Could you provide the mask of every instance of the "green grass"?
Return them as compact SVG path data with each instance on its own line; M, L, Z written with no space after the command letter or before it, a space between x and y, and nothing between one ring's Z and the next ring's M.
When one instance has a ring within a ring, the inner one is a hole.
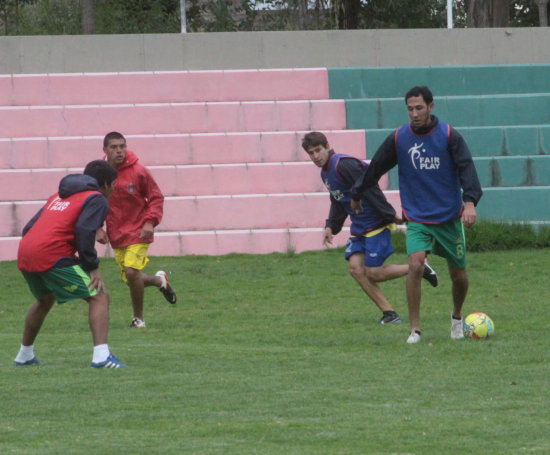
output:
M37 340L36 351L43 367L16 368L11 365L19 347L23 321L32 298L13 261L0 263L3 280L0 308L0 450L2 454L295 454L495 454L550 453L550 441L545 433L550 423L548 324L550 310L545 298L550 287L548 250L522 250L469 254L470 291L464 312L484 311L494 319L496 330L491 341L453 341L449 339L450 284L444 260L433 256L431 262L440 274L441 285L435 289L425 285L422 307L422 343L408 346L404 279L381 284L386 294L405 320L400 326L378 326L379 313L348 274L341 249L290 255L152 258L146 270L152 273L159 268L173 271L172 281L180 302L171 307L154 288L146 290L146 330L128 329L131 314L128 292L119 280L113 260L102 260L102 270L112 297L110 343L113 353L130 366L128 370L92 370L89 366L92 350L85 302L69 303L53 308ZM390 262L405 262L405 256L397 253Z

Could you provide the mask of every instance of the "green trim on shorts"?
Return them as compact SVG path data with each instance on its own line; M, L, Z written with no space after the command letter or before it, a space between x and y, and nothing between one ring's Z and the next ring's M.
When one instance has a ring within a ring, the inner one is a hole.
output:
M49 294L53 294L58 303L64 303L71 300L82 299L86 299L97 294L97 290L89 290L89 286L91 279L88 273L85 272L80 265L76 265L67 267L53 268L45 272L38 273L28 272L22 272L24 277L27 282L32 293L36 299L41 299Z
M456 220L442 224L425 224L413 222L406 222L407 230L406 236L407 254L409 255L418 251L422 251L431 252L446 259L449 265L454 268L462 269L466 268L466 241L464 227L461 219L457 218Z

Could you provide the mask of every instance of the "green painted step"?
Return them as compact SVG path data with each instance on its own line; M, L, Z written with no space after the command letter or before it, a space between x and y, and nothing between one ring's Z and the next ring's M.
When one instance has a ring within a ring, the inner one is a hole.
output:
M524 187L502 188L484 188L484 194L477 207L477 211L478 219L483 220L502 221L533 222L550 222L550 191L550 186L543 187Z
M550 186L550 155L542 155L540 156L486 157L475 157L474 161L480 182L483 188L496 187ZM398 179L398 168L396 167L389 171L389 176L388 189L393 190L399 190Z
M550 64L535 64L533 65L491 65L412 67L374 67L328 68L330 98L336 99L375 98L399 98L403 101L405 93L412 87L416 85L428 85L435 96L450 96L550 92Z
M456 127L457 131L465 138L473 157L479 157L529 155L550 155L550 125L516 125L503 127ZM385 138L396 130L391 129L366 129L366 157L371 158Z
M532 93L519 95L501 95L450 97L438 97L434 98L435 106L433 113L441 119L456 127L467 126L501 126L550 124L550 93ZM404 100L400 98L388 98L384 99L355 99L346 101L347 129L371 129L394 128L409 121Z

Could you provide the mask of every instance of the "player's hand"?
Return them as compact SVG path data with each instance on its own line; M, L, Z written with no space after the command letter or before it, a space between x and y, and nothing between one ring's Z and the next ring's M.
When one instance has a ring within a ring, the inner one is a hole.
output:
M332 246L333 236L331 228L326 227L323 233L323 245L327 247Z
M361 200L357 201L353 199L350 201L352 211L356 214L358 214L363 211Z
M91 271L90 272L90 277L91 279L89 284L88 287L90 290L97 290L98 292L102 292L106 291L106 288L103 279L99 270L100 269L95 269Z
M103 244L107 244L108 242L108 237L106 232L103 228L99 228L96 232L96 241L99 243Z
M476 212L475 207L473 202L466 202L465 205L462 215L462 221L465 227L470 227L475 223L476 219Z
M151 222L146 222L143 226L141 230L140 237L140 239L144 240L148 239L152 237L154 232L154 228Z

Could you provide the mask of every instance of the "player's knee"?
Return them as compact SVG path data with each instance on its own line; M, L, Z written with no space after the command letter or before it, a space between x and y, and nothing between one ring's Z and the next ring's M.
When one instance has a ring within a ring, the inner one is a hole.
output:
M126 278L128 281L129 282L133 282L139 278L139 270L133 268L127 267L126 266L124 270Z
M451 279L453 283L458 284L463 284L467 285L468 281L468 277L466 271L466 269L460 269L450 268L449 270Z
M419 279L421 279L423 275L425 266L424 265L424 261L411 261L409 264L408 274Z
M372 281L376 282L381 281L384 279L384 275L382 267L366 267L366 274L368 278Z
M352 277L356 279L360 278L361 277L365 274L365 267L361 265L355 264L350 264L349 268L349 272Z

